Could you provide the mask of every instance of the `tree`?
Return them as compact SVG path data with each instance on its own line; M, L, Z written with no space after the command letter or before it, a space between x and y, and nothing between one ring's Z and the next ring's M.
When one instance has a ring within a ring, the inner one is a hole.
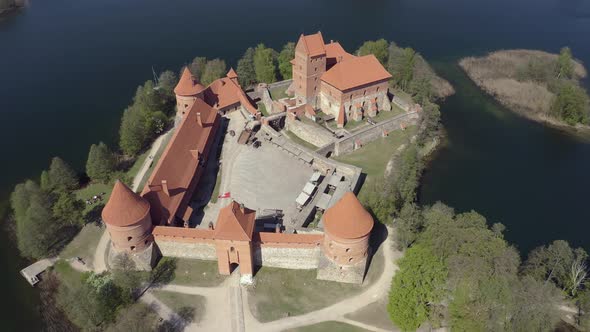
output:
M584 124L588 122L589 108L589 103L588 96L582 88L571 82L562 82L559 87L557 94L553 101L550 111L556 117L563 120L570 125L574 125L577 123L582 123Z
M574 70L571 51L569 47L565 47L560 50L556 65L556 77L559 79L568 79L573 77Z
M20 251L23 256L39 259L54 253L56 246L64 236L60 232L60 225L54 219L52 214L50 202L46 198L37 195L33 196L27 209L24 215L16 218L16 226L17 244Z
M254 65L256 76L258 82L271 83L276 82L276 73L275 60L273 54L273 50L264 46L264 44L260 44L255 48L254 61Z
M526 261L523 267L523 274L532 277L537 280L545 282L550 281L554 282L556 286L566 291L574 296L577 290L585 278L585 261L588 257L586 252L582 248L572 249L567 241L557 240L547 247L543 246L535 248L530 252Z
M393 81L396 86L405 91L407 91L413 78L414 70L414 66L417 58L416 53L412 48L399 48L396 44L392 42L389 48L389 55L387 65L388 70L393 76Z
M375 41L368 41L364 42L362 46L357 50L357 54L361 56L372 54L376 57L383 66L386 66L388 62L388 58L389 54L387 41L384 39L380 39Z
M226 75L227 71L227 67L224 60L216 59L211 60L207 61L201 79L201 83L206 86L208 85L217 79L222 77Z
M389 175L376 179L371 179L365 183L360 195L359 198L365 207L379 223L390 224L393 216L396 211L396 207L399 203L399 198L393 184L393 175Z
M417 238L419 230L423 223L423 218L419 207L412 202L411 202L404 205L401 210L398 217L395 221L396 228L395 233L396 242L398 249L402 250L410 246Z
M240 83L242 87L248 87L256 82L256 73L254 63L254 58L255 50L250 47L246 51L242 57L238 62L237 69L238 78Z
M158 316L150 307L142 303L136 303L123 310L118 314L115 322L106 329L107 332L133 332L156 331L156 328Z
M204 57L195 57L192 62L189 66L190 71L194 77L198 78L196 79L201 79L204 73L207 61L208 60Z
M132 107L125 110L122 118L120 130L120 140L119 144L121 149L126 155L135 156L145 145L147 141L147 133L145 123L145 119L138 109Z
M100 141L98 145L93 144L91 145L86 165L86 173L91 179L96 180L103 182L107 182L112 172L114 172L116 167L116 162L115 157L106 144Z
M60 191L72 190L76 189L79 185L79 181L77 176L74 170L64 161L58 157L54 157L51 162L50 167L48 173L49 182L50 186L53 190Z
M512 311L510 326L510 330L517 331L537 331L552 330L559 321L559 315L556 309L560 303L560 297L559 292L553 284L541 282L530 277L524 277L516 283L514 288L515 302Z
M84 224L83 213L84 208L84 204L82 201L77 199L75 195L71 192L63 192L59 194L57 200L54 202L52 207L53 217L61 222L61 224L78 225Z
M170 98L175 98L174 89L178 82L178 78L175 73L169 70L165 70L167 71L162 72L159 77L158 79L159 85L158 87L160 88L161 92L162 93Z
M69 319L84 330L98 330L100 326L114 321L117 311L120 307L130 303L130 299L123 297L121 291L113 282L111 277L107 274L98 275L93 273L88 273L83 279L81 283L61 284L58 294L57 301L67 314Z
M441 114L439 110L439 105L432 103L426 103L422 109L418 123L418 130L417 137L416 141L418 145L422 146L429 140L435 138L439 136L442 128L441 119Z
M578 296L578 302L580 314L579 320L578 324L587 330L590 330L590 282L586 282L585 288Z
M292 66L291 62L295 57L295 45L293 42L289 42L285 44L278 57L278 64L279 70L281 77L285 80L292 78Z
M399 270L396 274L393 279L389 297L388 311L392 322L401 329L406 331L415 330L424 322L428 319L430 312L431 305L441 299L443 295L443 286L446 279L447 270L439 258L433 255L429 248L419 245L415 245L407 250L405 256L399 260Z

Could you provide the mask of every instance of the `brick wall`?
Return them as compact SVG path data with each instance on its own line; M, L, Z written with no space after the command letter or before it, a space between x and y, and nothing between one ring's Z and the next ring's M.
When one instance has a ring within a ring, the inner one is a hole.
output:
M212 260L217 260L216 248L213 242L209 243L204 242L202 243L198 243L180 242L176 240L164 240L160 238L156 238L156 243L161 253L165 257L172 257L193 259Z
M320 247L279 247L263 245L254 246L254 265L280 268L295 269L313 269L317 268L320 254Z

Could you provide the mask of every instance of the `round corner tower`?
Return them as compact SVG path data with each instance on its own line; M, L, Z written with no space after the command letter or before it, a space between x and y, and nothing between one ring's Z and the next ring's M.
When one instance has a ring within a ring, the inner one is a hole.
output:
M198 79L191 73L188 67L184 67L183 71L178 83L174 89L175 94L177 103L177 116L181 118L185 116L191 108L197 98L202 98L202 94L205 89L205 87L199 83Z
M109 199L102 212L102 218L105 224L113 246L117 251L134 252L140 251L150 246L153 240L151 232L152 228L152 223L150 213L150 206L149 202L134 192L121 181L117 181L114 186L113 190Z
M337 203L326 211L323 217L324 221L324 229L325 233L324 238L323 249L326 257L340 266L346 266L355 265L366 260L368 254L370 233L373 227L374 223L372 216L366 211L357 198L352 192L347 192Z

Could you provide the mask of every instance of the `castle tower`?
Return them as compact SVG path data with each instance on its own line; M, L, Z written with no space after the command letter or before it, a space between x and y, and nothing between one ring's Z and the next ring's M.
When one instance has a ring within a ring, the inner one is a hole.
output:
M238 86L240 86L238 79L238 74L233 70L235 69L231 68L230 69L226 75L228 78Z
M121 181L117 181L114 186L113 190L109 199L102 212L102 218L110 236L113 249L118 252L134 253L143 251L151 245L153 241L151 233L152 225L150 214L150 205L147 200L135 193Z
M252 239L254 228L256 212L246 208L242 205L234 201L220 210L215 228L215 239L218 261L219 273L223 275L230 275L233 266L239 266L242 278L242 282L247 282L252 279L253 272Z
M326 70L326 51L324 41L321 32L311 35L301 35L295 48L295 58L291 61L293 74L293 90L298 104L309 104L314 108L318 107L317 97L320 91L320 79L322 75Z
M323 217L324 229L323 257L318 270L318 278L321 279L355 283L361 283L363 279L369 252L369 237L374 224L373 218L363 207L355 195L351 192L347 192L337 203L326 211Z
M174 92L176 96L177 106L177 117L180 118L186 115L194 103L197 98L202 98L202 92L204 91L205 87L199 83L198 78L193 75L188 68L189 67L184 67L183 71L178 83L174 89Z

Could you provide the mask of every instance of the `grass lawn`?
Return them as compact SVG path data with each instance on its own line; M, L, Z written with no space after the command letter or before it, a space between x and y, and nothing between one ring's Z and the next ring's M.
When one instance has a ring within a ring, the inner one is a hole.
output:
M255 275L255 286L248 289L249 295L249 306L255 317L262 322L267 322L290 316L300 315L323 308L366 290L379 279L383 272L385 261L383 253L383 246L380 246L372 258L364 283L360 285L321 280L316 279L317 270L294 270L262 267ZM373 238L378 238L377 233L372 238L372 246L376 246Z
M335 321L327 321L321 323L305 326L298 328L286 330L286 331L291 332L329 332L333 331L346 332L362 332L369 331L346 323Z
M255 275L256 280L255 286L249 289L249 305L255 317L262 322L267 322L290 316L300 315L323 308L361 291L363 287L359 285L320 280L316 279L317 270L296 270L262 267Z
M186 320L192 322L199 322L204 317L206 306L206 298L199 295L192 295L173 292L153 290L153 294L161 301Z
M151 148L146 151L137 157L132 167L127 171L127 175L131 178L134 178L135 176L139 171L144 162L149 154Z
M219 275L217 261L212 261L189 259L176 259L176 268L174 277L170 283L175 284L191 286L212 287L217 286L225 280L226 276Z
M277 87L269 89L270 94L272 99L274 100L278 100L280 99L289 97L286 92L288 85L287 86L279 87Z
M313 151L317 149L318 149L318 147L302 139L289 130L285 130L281 132L290 139L290 140L299 145L301 145Z
M260 102L258 102L257 105L258 109L264 117L269 115L268 111L265 106L264 103Z
M98 205L103 205L107 202L112 190L112 186L107 184L96 182L98 183L91 183L85 187L78 190L74 192L77 198L78 199L84 202L88 199L91 199L94 195L99 195L103 192L107 194L103 196L103 200L96 203L90 205L86 204L83 212L85 215L92 210Z
M352 313L346 315L345 317L353 320L368 324L387 330L395 330L396 328L389 318L389 314L387 311L387 298L384 298L369 305Z
M404 130L397 130L390 132L388 137L382 138L369 143L359 149L348 154L333 158L339 161L361 167L366 174L370 177L378 176L384 174L385 170L387 164L401 144L405 143L411 136L415 134L416 128L415 126L411 126Z
M82 279L83 273L76 270L72 268L68 262L60 259L55 264L53 267L53 271L56 272L57 276L61 282L67 285L82 284Z
M60 254L60 257L66 259L76 257L81 257L85 263L91 267L93 266L94 253L100 239L105 229L98 227L95 223L90 223L85 225L72 241L64 248Z

